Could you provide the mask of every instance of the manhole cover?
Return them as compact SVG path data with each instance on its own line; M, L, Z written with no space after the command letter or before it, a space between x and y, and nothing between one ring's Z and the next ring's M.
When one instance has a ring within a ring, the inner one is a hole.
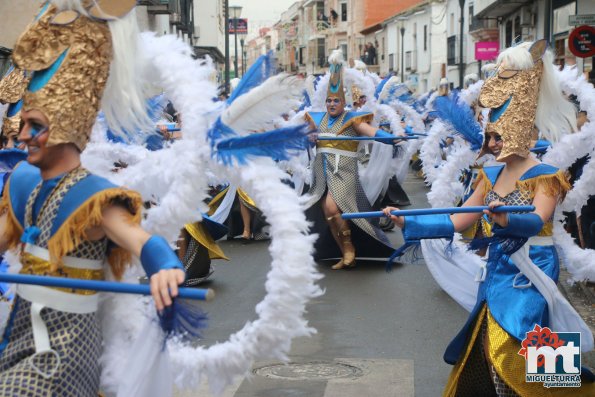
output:
M308 380L322 380L340 378L359 377L363 375L362 370L354 366L341 363L332 363L316 362L314 363L298 363L278 364L262 367L254 370L255 374L268 378L283 379Z

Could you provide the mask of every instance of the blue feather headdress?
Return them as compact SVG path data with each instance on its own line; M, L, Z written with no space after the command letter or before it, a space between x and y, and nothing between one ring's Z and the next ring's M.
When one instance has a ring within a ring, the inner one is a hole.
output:
M453 93L452 97L442 96L438 96L433 103L434 110L433 115L450 125L456 133L460 134L471 146L472 150L479 150L482 146L483 140L482 129L480 125L476 120L472 110L466 103L460 101L457 93Z

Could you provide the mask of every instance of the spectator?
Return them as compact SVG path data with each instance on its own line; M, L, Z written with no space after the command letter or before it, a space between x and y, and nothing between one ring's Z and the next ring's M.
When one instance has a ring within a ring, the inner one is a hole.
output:
M335 10L331 8L330 13L331 19L331 23L334 27L335 26L338 19L338 14Z
M328 21L328 17L321 11L319 11L318 14L317 19L319 28L321 27L324 29L328 28L329 24Z
M368 43L367 47L368 49L368 62L365 63L368 65L375 65L376 63L376 49L372 43Z
M361 57L361 59L367 66L369 63L369 45L367 44L364 45L363 53Z

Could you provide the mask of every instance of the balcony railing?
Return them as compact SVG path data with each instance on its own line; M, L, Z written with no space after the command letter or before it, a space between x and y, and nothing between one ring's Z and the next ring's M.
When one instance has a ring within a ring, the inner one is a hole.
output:
M489 19L481 18L481 19L474 16L471 21L471 23L469 26L469 33L484 29L498 29L497 19Z

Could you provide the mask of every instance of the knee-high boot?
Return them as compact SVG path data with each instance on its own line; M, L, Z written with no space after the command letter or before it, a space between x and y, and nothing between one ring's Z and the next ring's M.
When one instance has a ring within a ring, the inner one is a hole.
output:
M331 225L331 230L335 235L340 245L343 255L341 260L331 268L334 270L345 268L355 267L355 249L351 239L351 232L348 221L343 220L339 214L327 219Z

